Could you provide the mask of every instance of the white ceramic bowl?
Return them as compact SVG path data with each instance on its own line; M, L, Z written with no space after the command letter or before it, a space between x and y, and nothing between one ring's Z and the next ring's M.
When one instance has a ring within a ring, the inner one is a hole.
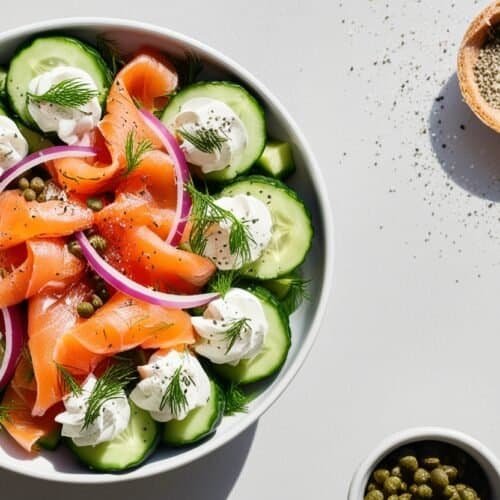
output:
M72 35L94 42L96 34L105 34L116 42L127 54L145 45L157 47L170 54L179 57L194 50L209 69L205 77L228 78L239 81L261 100L266 110L269 132L275 137L290 141L294 146L294 155L299 168L290 183L299 193L311 210L315 231L313 248L304 267L305 275L312 280L311 297L292 318L293 343L286 363L278 376L268 383L264 390L252 403L247 414L225 418L214 436L198 446L178 451L161 448L142 466L132 471L117 475L90 473L78 465L68 451L63 448L54 453L46 452L34 458L18 449L4 433L0 433L0 466L22 474L55 481L78 483L106 483L145 477L167 471L186 464L218 448L239 434L259 418L283 392L299 369L311 347L318 331L325 308L332 279L333 257L333 230L331 212L327 199L326 185L321 176L321 172L305 139L298 127L281 104L264 86L242 67L219 52L202 43L165 28L132 21L95 18L77 18L50 21L29 25L0 34L0 62L7 62L15 49L28 38L50 31Z
M492 495L491 500L500 500L500 463L497 457L479 441L459 431L436 427L419 427L402 431L392 435L380 443L376 448L359 466L352 479L348 495L348 500L363 500L366 487L372 472L379 462L392 452L403 446L422 441L437 441L453 445L470 455L483 469L489 482Z

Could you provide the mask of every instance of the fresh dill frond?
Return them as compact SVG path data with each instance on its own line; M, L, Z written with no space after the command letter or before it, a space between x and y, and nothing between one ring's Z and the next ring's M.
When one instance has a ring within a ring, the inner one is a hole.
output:
M80 396L83 392L81 387L71 373L63 366L55 362L58 373L59 383L62 392L66 394L66 393L70 393L75 396Z
M140 163L144 155L148 152L153 150L153 146L152 142L148 139L144 139L140 142L136 143L134 130L131 130L127 135L125 146L126 172L128 174L135 170Z
M78 78L69 78L71 79L66 79L54 85L47 91L40 95L35 94L28 92L28 98L33 102L45 102L68 108L78 108L86 104L99 95L98 90L92 88L85 82Z
M225 221L230 224L229 245L230 252L241 259L243 263L249 262L251 254L250 245L255 242L249 230L248 225L236 217L232 212L225 209L216 204L214 198L207 193L203 193L197 189L191 181L185 187L192 200L192 210L190 219L192 224L189 241L192 252L202 255L206 247L207 239L207 232L212 225Z
M162 410L168 405L169 408L172 415L176 416L186 409L188 405L187 398L183 386L192 384L195 385L194 380L189 376L183 373L182 366L179 366L175 371L163 395L159 408Z
M227 416L233 415L237 413L246 413L248 410L248 403L252 400L252 396L245 393L238 384L232 383L225 389L225 402L224 415Z
M242 318L230 321L226 330L223 331L224 338L228 341L228 345L225 352L226 356L230 352L234 345L237 339L241 337L242 333L249 328L249 318Z
M112 75L115 76L120 69L126 64L121 54L121 52L116 41L110 38L103 34L96 35L96 45L98 50L108 64L110 68Z
M288 292L281 302L281 304L286 314L289 315L293 313L300 305L304 300L310 300L310 294L308 288L310 281L299 277L291 277L290 280L290 287Z
M212 128L200 127L192 132L190 132L183 128L178 129L177 132L184 140L186 140L196 147L200 151L207 153L212 153L216 151L220 152L224 143L227 142L228 138Z
M229 290L237 283L240 277L240 273L239 270L231 270L223 271L219 270L212 278L208 285L209 290L213 292L217 293L221 296L224 297Z
M203 69L203 64L198 54L192 51L186 51L183 58L174 58L170 57L178 71L180 87L183 87L194 83Z
M114 364L107 368L103 375L97 380L95 385L87 400L87 407L82 428L85 429L89 426L96 420L103 405L109 401L121 397L123 389L131 382L136 379L136 370L131 362L122 362Z

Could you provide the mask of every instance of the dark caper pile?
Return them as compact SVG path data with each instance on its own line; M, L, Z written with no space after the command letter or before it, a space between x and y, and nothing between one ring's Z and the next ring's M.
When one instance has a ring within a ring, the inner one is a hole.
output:
M469 457L457 450L449 452L453 447L446 445L441 449L429 450L429 445L419 450L403 450L398 453L393 454L375 469L366 488L365 500L424 500L428 499L437 500L489 500L487 481L478 465ZM468 484L468 477L475 479L474 486Z

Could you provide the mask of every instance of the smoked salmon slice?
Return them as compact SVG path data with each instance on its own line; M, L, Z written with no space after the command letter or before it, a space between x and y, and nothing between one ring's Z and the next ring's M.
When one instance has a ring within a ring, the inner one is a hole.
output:
M16 190L9 190L0 194L0 250L12 247L33 238L52 237L57 237L69 235L77 231L91 227L93 222L93 212L75 200L54 200L43 202L33 201L29 202L25 200L20 191Z
M3 270L7 273L2 279L0 275L0 307L5 307L16 304L47 288L63 288L70 282L79 278L85 268L83 262L70 253L67 247L62 239L41 239L26 242L26 244L0 253L5 253L4 261ZM21 263L14 264L13 250L17 250L18 255L25 258Z

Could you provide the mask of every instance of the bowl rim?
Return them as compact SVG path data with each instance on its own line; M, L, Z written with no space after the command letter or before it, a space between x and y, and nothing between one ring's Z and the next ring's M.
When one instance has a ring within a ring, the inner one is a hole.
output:
M84 16L80 17L59 18L31 23L7 30L0 33L0 44L14 37L28 36L34 32L43 30L74 29L84 26L107 27L111 26L121 29L132 29L146 31L155 35L169 37L194 48L203 54L230 67L235 74L260 92L270 102L287 124L297 139L311 174L311 182L314 187L319 209L319 216L323 222L325 230L323 245L325 249L324 262L325 269L322 291L310 325L303 343L283 377L264 393L258 405L235 425L223 433L182 454L170 458L166 461L159 461L151 464L146 471L140 467L121 474L104 474L90 473L82 469L82 473L66 474L55 470L45 471L27 467L21 471L9 464L0 463L0 467L23 475L55 482L81 484L99 484L123 482L152 476L181 467L199 459L226 444L254 423L283 393L298 372L310 351L319 332L333 284L334 252L334 235L333 216L325 181L317 161L306 138L291 115L271 91L246 69L225 54L196 39L173 30L150 23L121 18Z
M466 451L472 450L488 464L495 473L500 483L500 462L496 455L479 440L461 431L443 427L428 426L424 427L415 427L397 432L383 439L366 458L358 466L353 476L349 487L348 500L363 500L365 490L370 474L375 466L386 456L400 447L413 442L430 440L435 441L440 441L452 444Z

